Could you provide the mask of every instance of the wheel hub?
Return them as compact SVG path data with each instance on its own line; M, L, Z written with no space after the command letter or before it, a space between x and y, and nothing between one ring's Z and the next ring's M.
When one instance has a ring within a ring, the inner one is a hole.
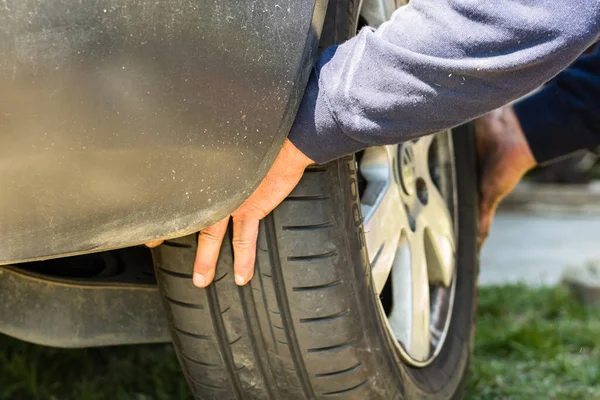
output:
M441 349L449 323L455 290L455 250L456 246L454 212L456 203L454 191L454 167L450 133L445 132L395 146L386 146L366 149L358 167L366 185L361 197L361 208L364 219L366 244L370 259L375 290L380 296L388 328L397 341L397 347L406 362L416 366L424 366L431 362Z

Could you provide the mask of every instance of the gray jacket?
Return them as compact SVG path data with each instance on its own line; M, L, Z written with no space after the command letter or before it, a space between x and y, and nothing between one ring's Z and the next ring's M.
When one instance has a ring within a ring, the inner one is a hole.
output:
M395 12L391 20L377 29L365 28L353 39L325 51L314 70L290 136L293 143L316 162L325 162L370 146L397 143L458 125L526 94L551 78L567 66L600 36L600 0L411 0L410 4Z

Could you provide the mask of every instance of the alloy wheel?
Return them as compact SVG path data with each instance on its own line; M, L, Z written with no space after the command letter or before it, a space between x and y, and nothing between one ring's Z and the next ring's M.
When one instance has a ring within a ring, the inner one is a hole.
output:
M426 366L436 357L443 345L449 325L454 298L456 277L455 258L457 239L455 173L451 134L449 130L398 145L375 147L365 150L358 162L361 181L361 209L364 220L364 229L374 285L388 329L396 340L397 348L405 361L414 366Z

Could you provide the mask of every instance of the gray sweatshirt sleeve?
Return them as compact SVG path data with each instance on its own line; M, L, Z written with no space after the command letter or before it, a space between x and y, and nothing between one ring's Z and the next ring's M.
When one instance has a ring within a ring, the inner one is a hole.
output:
M294 144L314 161L322 163L370 146L397 143L455 126L509 102L531 91L563 69L600 36L600 0L412 0L410 4L396 11L391 20L377 29L365 28L353 39L325 51L316 65L289 137Z

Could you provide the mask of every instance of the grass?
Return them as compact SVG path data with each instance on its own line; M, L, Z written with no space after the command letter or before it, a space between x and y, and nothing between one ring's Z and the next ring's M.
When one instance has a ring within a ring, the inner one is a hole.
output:
M600 399L600 307L583 307L562 288L533 289L522 286L483 288L480 298L475 349L466 399Z
M584 308L560 288L531 289L524 286L489 287L481 290L477 337L466 399L600 399L600 308ZM84 350L58 350L28 344L6 337L0 337L0 399L81 400L103 400L190 399L173 352L169 345L138 346Z
M192 399L183 380L173 351L170 345L129 346L80 350L62 350L28 344L6 337L0 337L0 400L28 399L51 400L140 400L153 399L159 400Z

